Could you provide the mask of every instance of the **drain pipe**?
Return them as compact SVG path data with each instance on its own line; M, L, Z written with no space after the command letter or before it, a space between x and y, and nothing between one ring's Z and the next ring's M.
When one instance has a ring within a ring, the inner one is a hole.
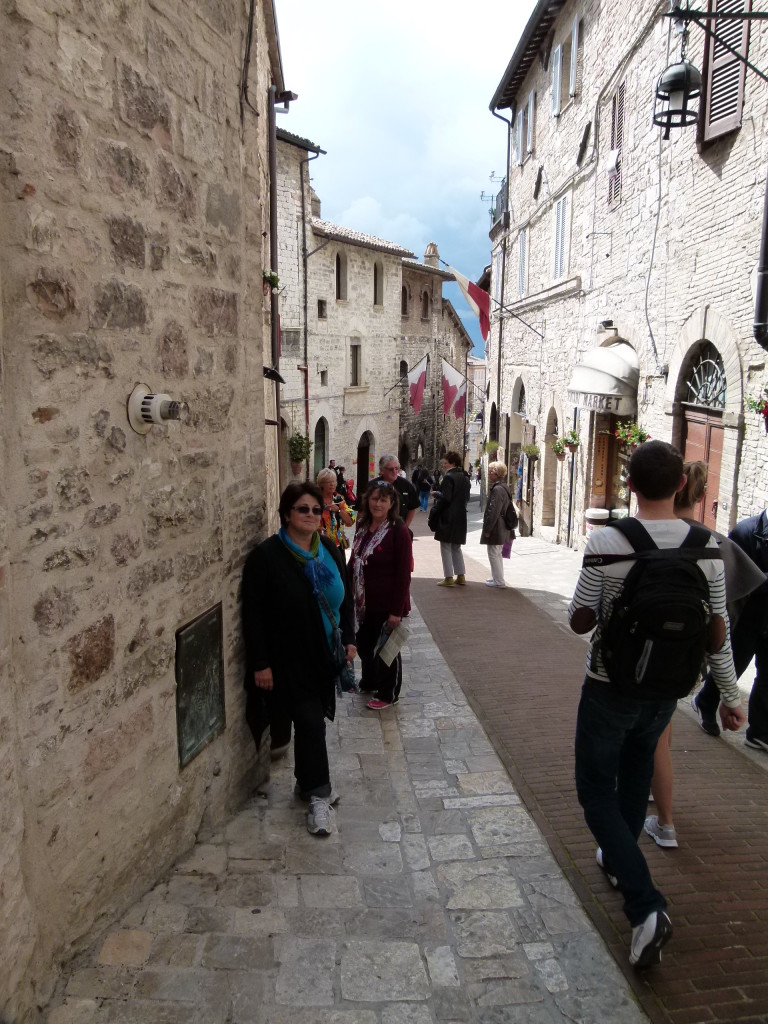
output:
M754 338L762 348L768 350L768 180L767 178L764 205L755 297L755 306L753 330Z
M303 300L304 365L299 368L304 374L305 435L309 438L309 422L310 418L309 403L309 387L308 376L309 372L308 353L308 265L306 215L306 203L304 173L304 167L307 166L307 186L309 182L308 162L319 158L320 151L299 162L300 172L301 203L302 237Z
M277 148L275 103L277 99L277 89L274 84L269 87L267 108L268 112L268 157L270 181L269 188L269 199L270 269L279 275L278 260L277 211L277 167L276 152ZM279 374L279 360L280 356L278 306L278 297L270 289L271 349L272 366ZM275 417L277 431L278 477L282 464L282 432L281 428L280 381L275 379Z

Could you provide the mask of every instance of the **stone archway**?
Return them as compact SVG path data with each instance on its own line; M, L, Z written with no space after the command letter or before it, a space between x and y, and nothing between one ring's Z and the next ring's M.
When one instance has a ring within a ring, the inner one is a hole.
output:
M367 430L362 433L357 446L357 492L358 498L364 493L368 485L368 481L376 475L375 464L375 444L373 434Z
M329 433L327 420L323 417L319 417L315 426L313 442L313 466L314 470L313 477L315 479L322 468L326 467L329 461L328 444Z
M671 440L681 451L685 458L707 461L710 478L701 515L705 524L726 534L735 522L737 471L736 453L739 447L740 420L743 397L743 380L741 362L736 334L727 319L707 304L697 310L684 325L671 359L665 394L665 413L672 418ZM714 389L699 390L693 371L703 357L717 365L717 373L722 375L719 400L714 397Z
M542 500L541 523L542 527L554 527L556 510L558 460L550 445L559 432L558 417L555 408L551 407L547 417L543 449L541 455L543 464L542 483Z

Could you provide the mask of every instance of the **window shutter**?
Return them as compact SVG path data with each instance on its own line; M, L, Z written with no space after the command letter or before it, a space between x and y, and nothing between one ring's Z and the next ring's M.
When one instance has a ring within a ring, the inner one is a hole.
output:
M579 17L575 16L573 22L571 40L571 56L569 78L569 94L571 97L575 96L577 91L578 71L579 24Z
M552 60L552 86L551 109L552 115L556 117L560 114L561 104L561 80L562 58L562 46L558 45L554 50Z
M524 110L520 109L517 114L516 121L516 162L519 167L523 162L523 146L524 114Z
M563 196L555 205L555 231L553 276L556 280L564 277L566 266L566 231L567 209L567 196Z
M613 97L612 104L611 149L618 151L617 169L615 174L609 179L609 191L608 195L609 203L617 202L620 198L621 194L624 115L625 89L625 83L622 81Z
M708 141L714 139L741 126L746 66L710 35L706 49L705 87L706 91L703 118L703 140ZM742 57L747 58L749 38L749 21L714 21L710 23L717 35L732 46ZM752 10L752 0L710 0L709 9L712 13L746 13Z
M530 154L533 150L533 131L534 119L535 93L532 89L529 95L527 109L527 126L526 151Z

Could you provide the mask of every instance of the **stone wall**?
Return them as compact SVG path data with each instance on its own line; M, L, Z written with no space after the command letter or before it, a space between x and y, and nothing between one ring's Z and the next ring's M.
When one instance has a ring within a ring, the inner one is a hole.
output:
M32 1004L44 1002L56 976L55 965L150 885L206 827L227 815L266 773L243 721L242 662L238 594L243 557L267 531L264 424L262 357L269 318L261 287L261 268L268 265L267 90L274 71L267 58L271 3L257 3L249 94L261 117L248 110L241 130L238 85L249 11L245 0L195 0L191 3L107 0L8 0L0 15L4 54L0 70L0 195L4 245L0 253L0 405L4 471L0 476L0 851L2 875L0 1016L22 1021ZM175 687L176 630L222 602L226 728L182 770L178 766ZM127 422L126 401L137 380L190 404L189 424L156 425L142 437Z
M522 105L535 90L534 148L519 167L514 161L508 171L511 224L506 240L500 225L493 236L494 255L507 243L505 301L544 336L543 341L516 321L504 320L500 414L511 414L518 441L522 422L514 416L521 384L525 386L527 417L543 445L548 417L554 409L561 431L572 425L573 411L566 394L572 369L587 350L600 344L599 322L608 318L637 351L640 367L638 420L655 438L679 440L684 357L705 335L691 336L690 323L718 323L718 347L726 366L728 395L724 460L719 497L718 528L726 531L735 520L760 510L768 500L768 469L762 425L754 413L743 414L742 395L757 394L766 380L765 353L752 338L753 302L749 278L756 266L768 152L763 127L768 109L768 88L748 71L743 128L697 151L696 130L674 131L669 141L660 141L661 130L651 124L654 87L660 73L680 52L674 35L667 52L669 20L660 17L667 5L648 2L620 9L596 0L580 0L565 5L553 28L555 45L568 35L575 14L580 14L583 57L578 94L570 100L565 87L561 116L551 116L551 65L535 60L517 97ZM620 202L608 202L608 176L612 98L620 81L625 83L624 137ZM580 532L589 498L594 416L581 412L582 446L576 457L575 516ZM557 282L553 274L554 206L562 196L568 196L567 271ZM565 468L558 471L556 535L564 541L569 486ZM498 320L493 320L488 349L491 403L497 396ZM528 230L528 266L525 297L518 295L520 230ZM701 68L703 33L693 26L687 54ZM766 41L752 31L749 58L760 67L765 58ZM551 453L544 452L535 469L541 485ZM586 126L592 125L580 167L576 161ZM533 522L541 521L542 490L539 486Z

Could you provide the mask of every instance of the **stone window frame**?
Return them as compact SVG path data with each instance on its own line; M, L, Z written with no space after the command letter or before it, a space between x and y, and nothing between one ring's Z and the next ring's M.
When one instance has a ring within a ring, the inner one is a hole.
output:
M401 316L405 317L409 317L409 295L407 286L404 283L401 288Z
M337 250L335 257L335 289L336 301L347 301L348 290L347 286L348 272L346 253L341 250Z
M324 299L317 299L317 316L319 320L327 320L327 301Z
M535 109L535 91L531 90L525 105L518 110L515 121L516 155L516 165L521 167L533 151L534 133L533 133Z
M383 307L384 303L384 269L382 260L376 259L373 265L373 304L377 307Z
M349 387L363 387L363 381L362 338L355 336L350 339L349 348Z
M430 320L430 296L428 290L424 289L421 296L421 320Z
M574 97L582 91L583 63L583 22L579 15L575 15L571 23L570 31L554 49L552 55L551 102L551 113L556 119L567 109ZM567 79L568 93L567 99L563 102L562 90L563 84Z

